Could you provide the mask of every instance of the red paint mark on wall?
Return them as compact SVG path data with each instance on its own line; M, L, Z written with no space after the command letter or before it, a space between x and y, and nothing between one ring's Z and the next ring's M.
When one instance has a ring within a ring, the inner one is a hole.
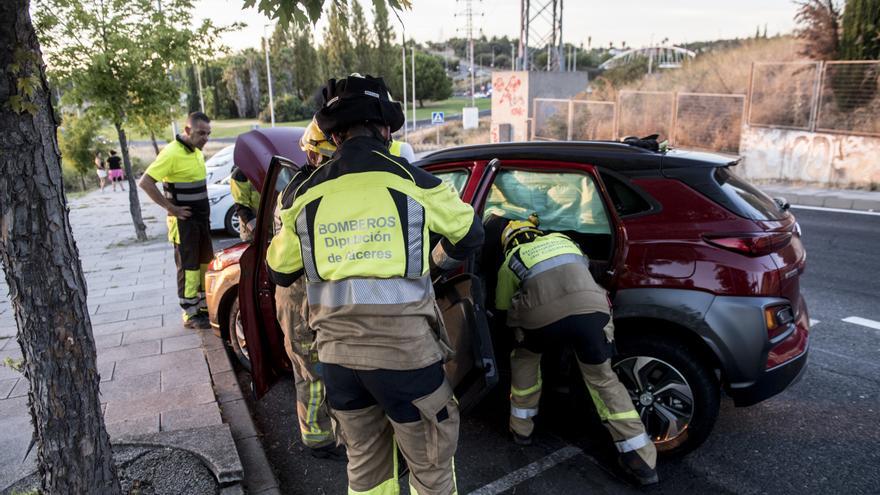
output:
M526 115L526 99L523 94L523 85L520 76L516 74L506 76L497 76L493 83L493 92L499 95L498 104L508 106L510 114L514 116L522 116Z

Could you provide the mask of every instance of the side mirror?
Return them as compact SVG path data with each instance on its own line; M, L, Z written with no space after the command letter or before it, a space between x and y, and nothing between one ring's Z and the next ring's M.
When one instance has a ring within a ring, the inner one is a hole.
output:
M791 206L789 202L783 197L774 197L773 199L774 201L779 207L782 211L787 211L790 207Z

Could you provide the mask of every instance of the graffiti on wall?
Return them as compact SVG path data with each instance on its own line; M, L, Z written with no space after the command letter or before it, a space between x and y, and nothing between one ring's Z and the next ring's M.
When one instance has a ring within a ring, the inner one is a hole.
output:
M777 179L829 185L845 186L849 185L862 186L880 182L880 163L876 160L880 153L880 138L871 137L762 128L746 126L743 131L741 149L743 157L742 170L749 179Z
M507 75L498 75L493 82L493 95L498 95L497 102L500 106L507 106L511 116L522 117L526 116L527 109L526 106L526 98L523 94L524 90L523 83L520 75L515 73Z

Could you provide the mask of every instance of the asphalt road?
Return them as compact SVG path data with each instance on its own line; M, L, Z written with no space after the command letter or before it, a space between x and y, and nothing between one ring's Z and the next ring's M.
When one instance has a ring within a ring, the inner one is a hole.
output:
M814 321L808 367L801 381L776 397L749 408L734 408L730 399L724 399L714 431L703 447L683 458L660 460L659 467L662 483L650 493L738 493L751 494L878 493L880 485L880 328L865 326L880 321L880 254L880 216L794 209L803 230L809 261L800 283ZM553 392L547 384L534 445L523 449L511 443L505 434L508 408L504 382L486 402L463 419L456 465L460 493L617 493L640 492L621 479L613 468L614 454L608 438L588 404ZM288 379L275 386L265 398L251 405L258 426L264 434L264 445L284 493L345 493L345 463L312 459L300 444L297 433L293 383ZM246 385L248 377L242 372L239 377Z

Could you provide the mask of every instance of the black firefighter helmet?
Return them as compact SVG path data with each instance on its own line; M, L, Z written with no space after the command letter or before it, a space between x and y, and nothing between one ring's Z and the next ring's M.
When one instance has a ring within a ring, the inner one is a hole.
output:
M315 116L318 126L327 134L346 129L354 124L370 122L389 126L392 133L401 128L405 119L400 103L392 100L383 79L365 75L353 74L342 80L330 79L323 90L325 103Z

